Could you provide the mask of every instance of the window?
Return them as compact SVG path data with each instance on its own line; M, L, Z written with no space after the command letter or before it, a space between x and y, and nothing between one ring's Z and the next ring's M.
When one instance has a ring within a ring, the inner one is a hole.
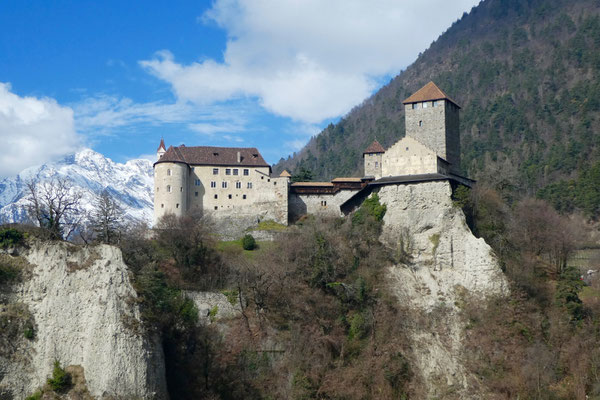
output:
M218 199L218 195L216 193L214 196L214 199Z
M232 199L232 195L230 193L228 196L228 199Z
M419 121L419 126L421 127L423 125L423 121Z
M243 175L246 176L250 175L249 174L249 169L244 169L243 171Z
M277 183L276 180L275 182L274 180L274 187Z
M179 208L179 203L177 203L176 206L176 208Z
M325 207L327 204L327 202L325 201L321 201L321 206Z
M421 103L424 104L422 106L423 108L427 108L428 107L428 103L426 102Z
M242 185L242 183L240 182L236 182L236 189L241 189Z
M227 188L227 182L223 181L225 182L222 182L222 188Z
M406 151L410 150L409 149L409 147L406 147Z
M270 182L270 179L266 180L269 182Z
M226 169L226 175L231 175L231 169Z
M169 169L167 169L167 176L171 176L171 170Z
M417 103L413 103L412 105L412 109L417 109L417 105L419 105Z
M233 175L237 176L238 174L238 169L233 169Z
M183 192L183 187L180 187L180 192Z
M164 208L164 204L161 204L161 208Z
M216 188L216 183L215 181L211 181L210 186L212 188Z
M168 190L166 191L170 193L171 191L171 186L169 185L168 184L166 189Z
M244 193L243 198L244 199L246 199L246 195Z
M214 210L217 210L218 208L218 206L214 206Z
M195 186L200 186L201 184L201 180L199 179L195 179Z
M252 189L252 182L248 182L247 187L248 189Z
M218 175L219 171L219 169L217 168L213 168L213 175Z
M159 191L159 187L156 187L156 191L158 192Z
M436 100L437 101L433 101L432 104L433 107L437 107L441 104L438 103L440 102Z
M195 197L198 197L198 192L195 192Z
M376 160L375 165L376 169L379 165L379 164Z

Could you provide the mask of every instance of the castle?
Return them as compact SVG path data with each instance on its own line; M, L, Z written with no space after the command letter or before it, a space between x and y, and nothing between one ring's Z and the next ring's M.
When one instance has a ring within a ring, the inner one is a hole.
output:
M157 151L157 160L154 166L154 213L155 223L164 215L169 213L182 216L195 211L215 217L234 219L247 227L253 225L262 220L272 220L285 225L306 214L313 214L336 217L351 212L374 190L385 185L401 185L432 181L449 181L453 184L471 185L473 181L459 175L460 155L459 106L431 81L404 101L405 108L406 136L386 150L376 140L363 152L364 166L364 177L336 178L329 182L300 182L290 183L290 174L285 171L280 176L273 176L271 168L256 148L236 148L203 146L193 147L179 146L166 149L163 139Z

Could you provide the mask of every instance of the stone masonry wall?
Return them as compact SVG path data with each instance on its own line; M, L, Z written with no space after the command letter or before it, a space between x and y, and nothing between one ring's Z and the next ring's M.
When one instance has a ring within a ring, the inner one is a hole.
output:
M438 158L435 152L422 144L412 137L405 137L389 148L384 154L382 162L383 163L382 172L382 177L393 176L438 173Z
M317 195L311 194L299 194L291 193L289 196L289 216L291 221L294 221L303 215L309 214L327 217L338 217L342 216L340 206L357 192L357 190L341 190L334 195L326 194Z

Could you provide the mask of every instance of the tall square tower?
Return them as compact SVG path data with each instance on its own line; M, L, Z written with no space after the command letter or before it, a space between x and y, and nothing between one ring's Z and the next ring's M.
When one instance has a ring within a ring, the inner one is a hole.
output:
M450 171L456 173L460 172L460 142L459 113L460 107L439 88L433 82L429 83L404 101L405 109L405 117L406 135L415 139L435 152L441 158L450 163Z

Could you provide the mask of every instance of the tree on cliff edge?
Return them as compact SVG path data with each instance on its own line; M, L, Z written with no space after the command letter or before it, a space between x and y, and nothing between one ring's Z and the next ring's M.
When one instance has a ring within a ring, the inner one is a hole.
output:
M69 180L61 177L54 177L48 181L37 184L31 180L27 184L28 199L27 211L30 218L37 222L40 227L49 233L50 239L68 239L77 228L81 219L80 202L82 197L81 193L70 189L71 184Z

